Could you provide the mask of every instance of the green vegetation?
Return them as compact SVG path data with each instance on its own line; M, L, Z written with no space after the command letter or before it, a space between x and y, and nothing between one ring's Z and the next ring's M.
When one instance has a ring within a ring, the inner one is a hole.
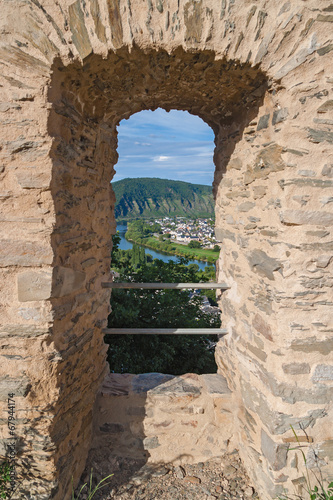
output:
M193 241L191 245L184 245L171 242L169 237L164 239L162 234L161 236L157 237L152 236L160 231L160 227L157 223L151 226L143 221L138 220L127 224L126 239L149 248L172 255L209 262L211 264L215 264L218 257L220 249L216 244L214 249L209 249L201 248L200 242Z
M187 372L202 373L216 372L217 367L214 359L215 335L105 335L105 341L109 344L108 359L111 371L133 373L159 372L177 375ZM220 327L220 318L202 311L202 296L187 290L136 290L116 289L112 291L111 301L112 311L108 320L109 327L160 328L196 327L200 328L209 327L216 328ZM171 261L165 263L157 258L150 263L148 258L142 258L141 262L134 268L132 264L132 250L121 251L116 248L120 238L115 235L112 256L112 266L121 274L117 281L140 282L207 282L215 268L209 266L201 272L196 264L187 265L187 260L180 258L178 264Z
M10 494L11 488L10 490L11 475L10 477L11 468L9 464L6 460L2 460L0 464L0 498L3 499L9 499L11 495Z
M292 425L291 428L297 442L297 446L288 449L289 452L295 450L301 453L306 472L303 476L304 480L304 484L302 486L302 492L291 496L289 495L283 495L278 497L279 500L327 500L333 500L333 481L326 485L322 475L319 463L317 463L316 472L311 469L312 478L309 471L306 456L302 448L309 445L302 445ZM318 484L313 485L313 479ZM308 437L303 429L302 429L306 437ZM315 458L316 454L314 454Z
M89 482L89 486L87 482L82 486L77 495L75 494L72 480L72 491L71 500L80 500L81 496L81 492L85 496L81 498L87 500L92 500L96 493L101 489L111 483L106 483L105 481L110 478L113 474L111 474L105 478L100 481L94 488L93 483L93 470L91 470ZM84 491L87 486L88 490L89 491Z
M152 178L141 178L131 179L127 178L113 183L112 186L116 196L115 215L117 219L126 220L134 219L139 217L143 218L173 216L204 217L212 217L214 214L214 202L212 192L212 188L208 186L164 179Z

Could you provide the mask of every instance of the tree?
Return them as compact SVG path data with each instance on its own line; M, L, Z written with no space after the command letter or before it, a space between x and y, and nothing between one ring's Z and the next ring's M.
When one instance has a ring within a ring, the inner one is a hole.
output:
M214 251L220 251L220 249L219 245L215 244L213 248Z
M214 356L214 342L217 336L176 335L106 335L105 340L109 344L108 359L112 372L122 372L139 373L152 371L173 374L177 375L186 372L204 373L217 371ZM220 319L216 317L203 312L200 307L203 298L187 290L138 290L114 289L112 293L111 301L112 311L108 320L109 327L160 328L195 327L220 327ZM156 258L152 264L144 264L134 270L125 266L122 270L119 281L145 282L195 282L200 279L207 281L203 273L198 271L196 266L187 266L187 261L181 258L177 264L169 260L168 264Z
M201 248L201 244L198 242L200 241L192 240L188 243L187 247L188 246L190 248Z

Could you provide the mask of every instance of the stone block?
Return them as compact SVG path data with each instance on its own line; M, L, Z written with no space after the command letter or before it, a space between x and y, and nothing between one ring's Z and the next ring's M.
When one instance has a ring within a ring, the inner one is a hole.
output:
M237 210L240 212L247 212L253 208L255 207L255 203L251 202L244 202L237 206Z
M132 388L133 392L138 393L144 393L154 389L158 392L161 391L163 392L163 384L175 378L173 375L168 375L157 373L147 373L145 374L141 374L134 377L132 381ZM168 390L165 387L164 390Z
M277 260L268 256L264 251L257 249L253 249L247 256L248 261L252 269L259 274L266 277L271 280L274 280L274 276L273 272L278 270L282 268L282 264Z
M51 295L52 283L52 270L48 271L29 271L19 274L17 278L18 299L20 302L31 301L39 301L48 299Z
M269 122L270 114L268 114L261 116L259 119L257 127L257 131L259 131L268 127Z
M262 428L261 433L261 450L263 454L268 461L271 467L274 471L278 471L285 467L287 462L287 456L288 446L285 444L278 444L271 439Z
M36 173L34 168L28 168L30 169L23 170L23 169L16 174L17 180L20 186L24 189L45 189L49 188L51 180L51 174L42 172Z
M302 374L306 374L310 373L310 369L311 369L310 365L307 363L291 363L289 364L282 364L282 368L284 372L284 373L293 375Z
M318 225L329 226L333 225L333 214L328 212L320 211L312 211L290 210L285 210L280 213L280 219L283 224L290 225Z
M321 172L323 176L327 176L329 178L333 178L333 167L332 163L331 165L325 164Z
M323 365L317 365L311 379L312 379L313 382L333 382L333 365L325 365L321 364Z
M85 284L86 274L82 272L73 270L74 269L59 266L54 268L53 277L52 293L52 297L57 298L65 296L79 290Z
M229 239L234 242L236 241L235 233L232 232L226 229L218 228L215 229L215 234L217 241L222 242L223 242L224 239Z
M84 15L78 0L69 6L69 23L72 34L72 38L73 42L77 49L82 59L86 57L92 52L92 48L89 40L89 36L84 21Z
M24 397L29 393L31 386L29 379L23 376L18 376L18 378L14 378L6 377L0 380L0 401L7 401L8 395L9 393L13 393L15 397Z
M252 322L252 326L261 334L268 340L272 342L273 338L271 328L268 324L262 317L262 316L257 313L254 318Z
M145 450L154 449L160 446L160 444L158 439L159 438L155 436L153 437L147 437L144 439L143 440L143 447Z
M308 128L308 138L309 138L311 142L318 143L327 142L332 144L333 142L333 132L316 129Z
M226 378L219 374L204 374L200 376L203 381L207 391L211 395L230 395L231 392L228 386Z
M0 240L0 267L15 266L21 266L25 267L46 265L52 263L53 257L53 251L51 245L46 245L41 243L18 240L9 240Z
M288 117L288 109L286 108L282 108L273 112L272 125L274 125L283 121Z

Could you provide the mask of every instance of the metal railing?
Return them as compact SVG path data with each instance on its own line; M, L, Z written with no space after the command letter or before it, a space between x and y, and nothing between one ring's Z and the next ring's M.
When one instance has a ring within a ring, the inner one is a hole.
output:
M226 329L212 328L133 328L105 328L101 330L105 334L154 334L181 335L185 334L206 335L220 335L224 336L228 333ZM213 283L209 282L201 283L133 283L125 282L121 283L117 282L102 282L102 288L121 289L191 289L219 289L224 291L230 288L224 283Z

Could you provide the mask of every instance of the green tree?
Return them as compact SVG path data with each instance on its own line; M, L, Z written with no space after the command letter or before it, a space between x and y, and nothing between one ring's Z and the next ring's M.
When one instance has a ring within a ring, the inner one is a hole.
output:
M188 243L187 247L188 246L190 248L201 248L201 244L198 242L200 241L192 240Z
M109 344L108 359L112 371L119 372L141 373L146 372L160 372L178 375L185 372L204 373L217 371L214 356L214 347L217 336L176 335L106 335L105 340ZM160 328L199 327L211 327L216 328L220 326L220 318L204 313L200 307L202 303L202 297L187 290L138 290L114 289L112 293L111 302L112 310L108 321L109 327ZM157 259L150 264L142 265L134 271L127 267L123 267L119 281L146 282L196 282L200 279L207 282L204 273L198 271L196 265L187 266L187 261L181 258L177 264L171 261L167 263Z

